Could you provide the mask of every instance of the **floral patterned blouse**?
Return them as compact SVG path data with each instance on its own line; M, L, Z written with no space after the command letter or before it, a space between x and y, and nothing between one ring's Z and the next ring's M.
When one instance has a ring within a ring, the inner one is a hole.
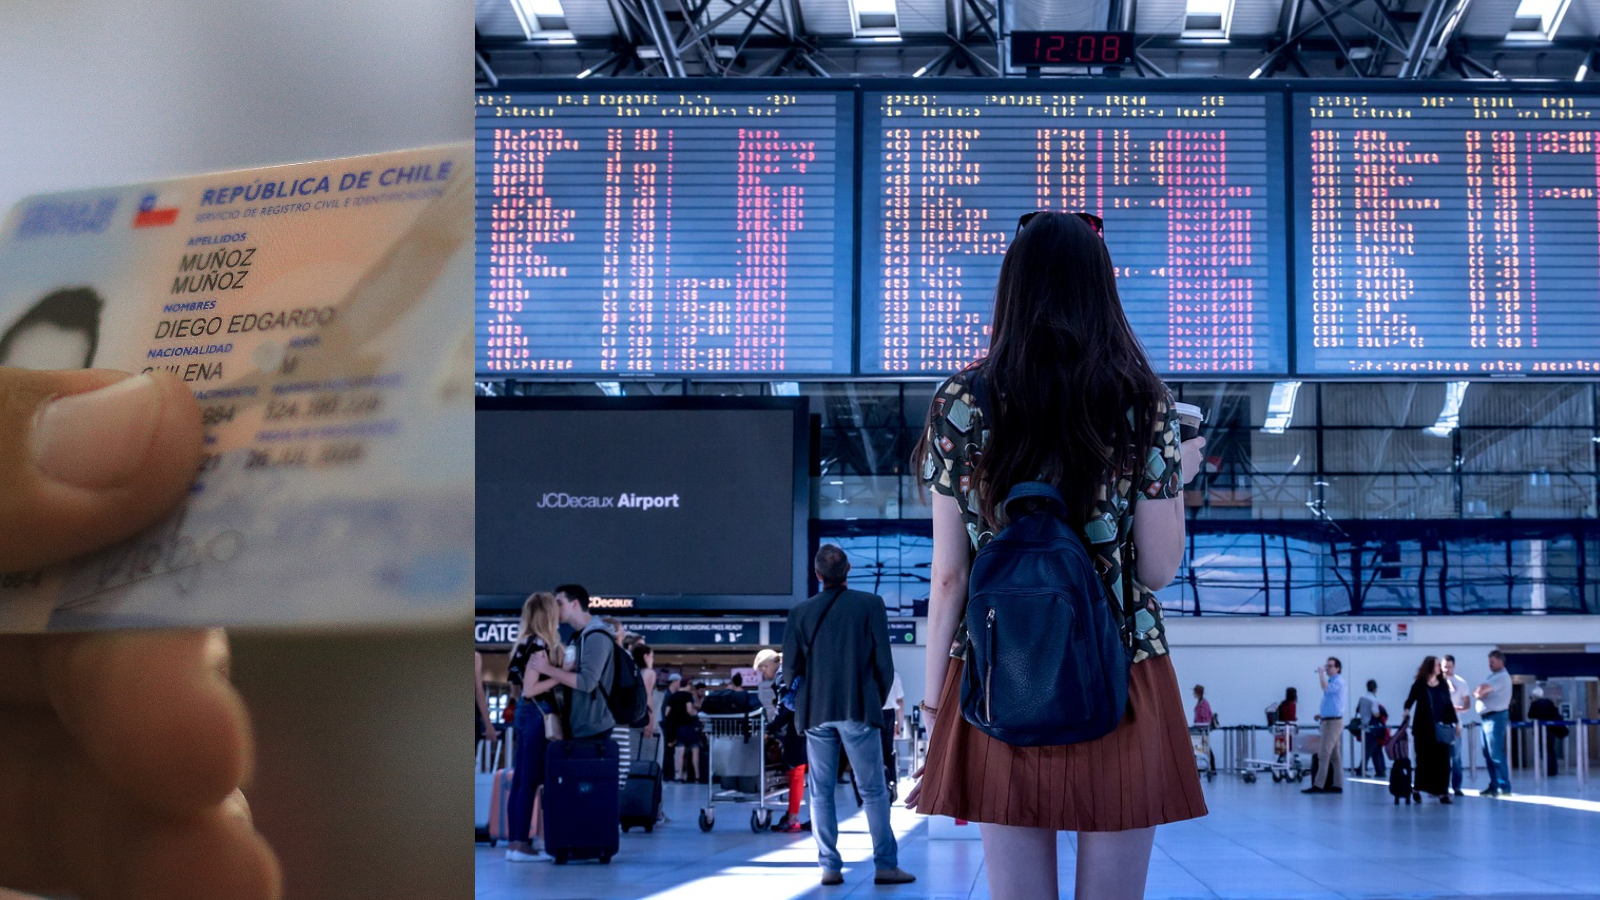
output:
M974 555L993 535L982 520L980 498L971 490L974 465L989 437L988 426L971 389L969 373L961 372L946 380L935 394L927 437L928 454L920 474L923 483L939 493L956 498ZM1157 426L1145 467L1135 484L1127 472L1107 481L1099 491L1095 515L1079 530L1111 596L1121 603L1122 548L1129 538L1133 518L1129 513L1131 491L1136 489L1147 499L1179 497L1182 484L1178 422L1169 391L1157 405ZM1168 653L1160 605L1149 590L1134 581L1133 607L1136 650L1133 662ZM957 633L957 655L965 655L964 625Z

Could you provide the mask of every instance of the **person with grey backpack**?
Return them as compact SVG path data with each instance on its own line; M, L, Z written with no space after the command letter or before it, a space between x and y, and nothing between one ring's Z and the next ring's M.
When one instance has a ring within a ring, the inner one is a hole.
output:
M932 492L933 547L923 720L931 732L927 759L905 803L923 813L979 822L991 897L995 900L1035 900L1058 897L1057 842L1059 831L1077 831L1076 897L1098 900L1143 897L1155 826L1206 815L1184 704L1167 648L1160 606L1152 592L1172 581L1182 557L1185 531L1182 485L1198 471L1204 438L1180 434L1180 413L1123 314L1099 216L1043 211L1024 215L1001 264L987 356L939 385L912 465Z

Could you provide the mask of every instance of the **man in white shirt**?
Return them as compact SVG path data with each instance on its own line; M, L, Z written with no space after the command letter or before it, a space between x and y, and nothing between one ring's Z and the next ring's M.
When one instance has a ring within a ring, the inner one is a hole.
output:
M1377 684L1375 680L1369 679L1366 683L1367 692L1358 699L1356 716L1362 730L1363 757L1358 771L1364 771L1367 760L1372 761L1375 777L1381 779L1386 777L1386 760L1382 749L1386 728L1381 714L1383 707L1376 696Z
M883 745L883 756L891 798L897 799L898 791L898 783L897 760L894 755L894 742L901 736L904 713L904 690L900 675L896 670L891 687L885 699L883 710L884 722L881 736Z
M1507 744L1509 728L1509 709L1512 692L1512 680L1505 667L1505 655L1497 649L1490 651L1488 659L1491 674L1473 693L1476 699L1475 708L1482 721L1482 741L1489 772L1490 784L1480 795L1488 797L1511 794L1507 753Z
M1442 671L1449 688L1452 704L1457 711L1458 720L1462 719L1471 706L1472 695L1465 679L1455 672L1455 658L1448 654L1443 657ZM1463 767L1461 757L1461 749L1462 741L1458 740L1451 743L1451 788L1456 796L1462 796ZM1462 721L1462 733L1466 732Z

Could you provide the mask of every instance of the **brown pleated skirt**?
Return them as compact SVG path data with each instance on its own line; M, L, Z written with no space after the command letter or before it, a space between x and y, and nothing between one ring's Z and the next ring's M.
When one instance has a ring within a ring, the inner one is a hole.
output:
M1062 746L1018 747L996 740L969 724L960 713L961 661L952 659L939 704L917 811L977 822L1072 831L1104 832L1135 829L1201 817L1207 813L1178 683L1168 655L1148 658L1131 666L1128 715L1113 732L1095 741Z

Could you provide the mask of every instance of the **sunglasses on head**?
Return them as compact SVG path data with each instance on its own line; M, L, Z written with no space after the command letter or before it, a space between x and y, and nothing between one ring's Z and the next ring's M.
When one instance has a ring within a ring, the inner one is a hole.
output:
M1101 217L1085 212L1069 213L1088 224L1097 234L1103 237L1103 221ZM1052 211L1046 210L1037 210L1023 215L1018 219L1016 233L1020 234L1024 227L1037 216Z

